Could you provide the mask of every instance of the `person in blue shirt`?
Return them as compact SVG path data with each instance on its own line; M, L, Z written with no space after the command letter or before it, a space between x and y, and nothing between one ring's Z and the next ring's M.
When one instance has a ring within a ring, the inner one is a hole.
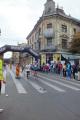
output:
M72 79L71 78L71 64L68 60L66 67L66 75L68 80Z

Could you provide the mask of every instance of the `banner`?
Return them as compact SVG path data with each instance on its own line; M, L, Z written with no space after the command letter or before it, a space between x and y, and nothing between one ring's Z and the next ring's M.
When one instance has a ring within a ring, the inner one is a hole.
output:
M57 62L60 61L61 61L61 54L57 54L59 53L53 55L53 60Z
M46 63L46 56L47 55L43 54L41 56L41 65L43 65L43 63Z

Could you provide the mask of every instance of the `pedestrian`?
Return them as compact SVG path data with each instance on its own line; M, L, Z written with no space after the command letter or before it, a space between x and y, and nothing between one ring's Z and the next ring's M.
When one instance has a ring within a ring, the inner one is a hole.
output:
M66 75L68 80L72 79L71 78L71 65L69 61L66 66Z
M63 77L66 77L66 63L64 63L63 66Z
M4 75L5 74L6 70L5 70L4 71L4 73L3 75L3 66L4 66L4 68L5 69L5 66L4 64L2 67L1 66L2 62L1 64L1 59L0 61L0 95L1 93L2 83L6 84L4 83L6 83L6 78ZM5 77L5 81L4 78L4 76Z
M31 65L29 64L25 66L25 70L27 79L28 79L30 75L30 71Z
M5 83L3 75L3 62L1 58L0 60L0 96L1 94L2 82ZM0 114L3 110L5 109L0 109Z
M77 66L74 64L72 67L73 78L75 79L75 74L77 71Z
M62 70L62 65L60 61L58 64L58 74L60 74L61 76Z
M19 78L20 76L20 66L19 62L16 66L16 78Z
M3 76L3 62L0 58L0 95L1 93L2 83L4 79Z

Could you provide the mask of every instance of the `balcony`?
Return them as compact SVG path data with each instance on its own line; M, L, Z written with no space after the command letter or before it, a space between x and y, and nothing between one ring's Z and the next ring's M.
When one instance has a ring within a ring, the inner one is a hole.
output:
M55 34L53 28L47 28L49 29L45 29L44 32L44 37L47 38L54 38L55 36Z
M43 49L40 50L43 51L49 51L53 52L57 50L57 48L58 47L54 46L54 44L50 45L45 45Z

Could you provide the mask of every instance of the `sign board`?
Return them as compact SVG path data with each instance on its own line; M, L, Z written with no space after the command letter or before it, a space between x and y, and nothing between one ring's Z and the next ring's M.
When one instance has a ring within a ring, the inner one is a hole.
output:
M43 65L43 63L46 63L46 56L47 55L43 54L41 56L41 65Z
M56 53L56 54L53 55L53 60L57 62L57 61L61 61L61 54Z

